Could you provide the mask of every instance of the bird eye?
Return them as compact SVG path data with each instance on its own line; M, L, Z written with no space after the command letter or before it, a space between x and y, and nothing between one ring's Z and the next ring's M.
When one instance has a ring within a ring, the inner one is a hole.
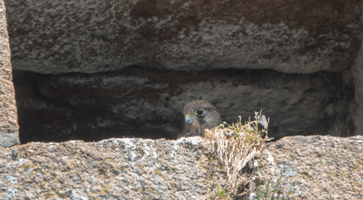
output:
M199 109L197 110L196 110L195 114L196 112L196 115L202 116L204 113L203 109Z

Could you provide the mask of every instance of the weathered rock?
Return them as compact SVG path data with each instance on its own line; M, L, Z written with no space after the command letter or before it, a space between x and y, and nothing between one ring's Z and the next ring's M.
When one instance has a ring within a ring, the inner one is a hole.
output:
M15 93L13 84L12 79L12 70L10 60L11 53L10 51L8 34L7 29L6 15L5 10L4 1L0 0L0 146L8 147L19 143L19 129L17 119L17 110L15 100Z
M31 73L14 73L15 87L19 88L16 95L19 111L19 122L22 127L28 127L21 130L21 142L36 141L62 141L70 139L79 139L90 141L113 137L175 138L177 134L182 133L183 121L182 109L187 102L200 98L208 100L213 103L222 115L222 119L229 123L236 122L241 115L244 122L250 116L254 116L254 111L261 111L270 118L269 133L271 137L280 138L284 136L300 134L309 135L315 134L343 136L353 135L353 122L349 115L348 108L354 96L352 89L343 85L341 74L320 73L309 75L290 75L269 71L206 71L197 73L150 70L134 67L116 72L89 75L81 74L53 75L39 75Z
M282 173L281 183L279 189L285 199L363 199L363 195L362 191L363 185L363 136L358 136L347 138L342 138L327 136L310 136L308 137L298 136L286 137L276 142L270 143L269 147L263 152L262 157L256 164L258 167L254 181L257 187L255 194L261 189L265 191L267 179L271 178L273 186Z
M354 99L353 93L361 90L358 83L353 80L350 70L360 46L361 12L361 1L339 0L332 2L272 0L267 2L251 1L230 1L220 0L211 2L203 0L185 1L146 0L113 2L92 0L84 1L17 1L5 0L7 6L13 66L15 70L36 72L40 75L20 76L17 91L22 141L62 141L70 139L98 140L111 137L173 138L181 131L182 117L179 113L184 104L200 97L210 101L221 110L223 119L232 123L240 114L244 119L261 109L271 118L270 134L277 138L289 135L329 134L339 136L349 136L360 132L360 110L355 111L355 106L362 107L359 99ZM309 75L282 75L265 69L272 69L286 73L304 73ZM247 69L260 69L250 75ZM64 74L64 76L47 76L42 74Z
M15 70L21 70L55 74L73 72L93 73L118 70L133 65L181 70L225 69L230 68L247 69L258 69L267 68L289 73L309 73L321 71L340 71L349 68L359 46L359 5L362 1L348 0L322 1L308 0L233 1L221 0L214 1L204 0L158 0L114 1L90 0L86 1L38 0L17 1L5 0L8 12L9 31L12 50L12 62Z
M180 139L175 141L165 140L127 139L111 139L93 143L87 143L79 141L72 141L60 143L30 143L9 148L0 148L0 196L6 199L98 199L102 198L113 199L200 199L214 193L217 185L225 187L226 174L223 166L211 151L211 148L203 138L193 137ZM271 142L269 146L255 163L254 183L255 193L260 189L265 189L266 179L271 178L275 182L282 171L282 182L279 188L284 198L307 199L359 199L363 198L361 191L363 180L363 144L362 137L341 138L328 136L286 137L276 142Z
M135 139L112 139L94 143L87 143L79 141L72 141L60 143L31 143L6 149L0 147L0 196L6 199L199 199L215 189L216 185L221 183L226 178L226 174L217 158L213 157L210 149L200 137L194 137L175 141Z

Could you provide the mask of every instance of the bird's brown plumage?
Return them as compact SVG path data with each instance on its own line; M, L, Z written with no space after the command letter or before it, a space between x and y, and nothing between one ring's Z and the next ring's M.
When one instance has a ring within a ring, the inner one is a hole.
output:
M203 100L195 100L186 104L183 111L185 121L184 126L184 130L182 134L178 136L180 137L197 136L203 136L204 138L204 130L208 128L209 129L213 128L221 124L222 122L221 117L217 110L212 104L207 101Z

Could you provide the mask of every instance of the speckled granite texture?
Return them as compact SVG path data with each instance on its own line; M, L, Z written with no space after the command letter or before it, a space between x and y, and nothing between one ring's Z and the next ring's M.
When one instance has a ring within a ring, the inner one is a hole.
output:
M61 143L31 143L6 149L0 147L0 197L7 199L138 199L200 199L216 188L215 184L221 184L226 177L225 172L219 162L212 155L202 139L198 137L194 137L175 141L135 139L110 139L95 143L85 143L81 141L72 141Z
M111 139L93 143L87 143L80 141L72 141L60 143L30 143L9 148L0 148L0 197L7 199L175 199L199 199L208 198L210 194L215 194L217 184L222 185L227 178L223 167L216 157L211 154L211 150L205 139L197 137L176 140L116 139ZM296 136L284 138L276 142L271 142L254 164L255 168L253 182L254 194L258 193L258 189L264 189L268 178L272 178L274 184L282 171L282 182L280 186L281 195L286 199L363 199L362 191L363 183L363 138L359 136L344 138L325 136Z
M344 199L348 200L357 199L363 199L363 136L356 136L347 138L343 138L327 136L295 136L293 137L286 137L276 142L272 142L262 155L262 159L255 163L258 168L255 172L256 176L254 182L261 189L265 189L267 179L272 178L274 184L282 172L282 181L280 189L283 199Z
M347 68L359 46L359 1L349 0L324 1L308 0L233 1L219 0L210 2L203 0L136 0L130 1L80 0L30 0L24 1L4 0L7 6L10 40L12 48L12 57L14 69L44 73L61 73L76 72L91 73L118 70L131 65L165 68L175 70L193 70L239 68L253 68L258 69L267 68L289 73L310 73L320 71L341 71Z
M15 100L15 93L13 84L12 79L12 69L10 59L11 54L10 50L8 33L7 29L6 12L4 1L0 0L0 146L8 147L19 143L19 131L17 114L17 110Z

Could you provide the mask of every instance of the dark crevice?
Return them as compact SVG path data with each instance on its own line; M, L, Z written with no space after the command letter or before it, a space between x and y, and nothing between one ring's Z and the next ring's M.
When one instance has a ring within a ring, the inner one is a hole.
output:
M270 119L269 136L278 139L286 135L337 134L341 136L351 136L353 127L349 107L354 97L353 86L346 83L345 77L340 73L319 72L312 74L286 74L267 69L259 70L241 70L233 69L187 72L145 68L134 66L117 71L91 74L73 73L54 75L20 71L13 72L20 129L20 138L22 143L34 141L51 142L59 142L69 140L97 141L113 137L136 137L156 139L160 138L175 139L182 130L183 123L182 108L188 101L201 98L208 100L218 108L224 120L230 123L237 120L240 114L245 121L255 111L262 110ZM336 127L340 130L332 130Z

